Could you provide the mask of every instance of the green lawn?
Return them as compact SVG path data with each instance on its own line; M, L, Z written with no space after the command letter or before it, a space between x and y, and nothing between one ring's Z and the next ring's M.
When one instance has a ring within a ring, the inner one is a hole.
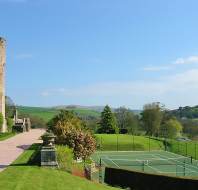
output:
M17 106L19 113L24 114L28 114L34 116L40 117L41 118L46 122L47 122L60 112L58 110L54 108L49 108L35 107ZM83 109L76 108L72 109L67 109L73 111L77 114L81 116L86 116L99 117L100 115L100 113L96 111L87 109Z
M153 139L149 139L148 137L142 136L136 136L120 134L119 135L113 134L97 134L96 136L98 144L98 149L101 150L117 150L121 151L142 150L158 150L163 149L164 151L164 146L162 141L160 141Z
M66 172L54 169L46 168L42 168L38 166L28 165L28 161L33 153L34 153L37 146L33 146L33 147L26 151L10 166L4 171L0 175L0 189L3 190L105 190L116 189L103 185L94 183L82 178L74 176Z
M184 142L173 140L168 140L168 150L175 153L186 156L191 156L195 159L198 159L198 146L197 142L193 141L188 142Z
M0 141L6 140L7 139L15 135L15 133L0 133Z

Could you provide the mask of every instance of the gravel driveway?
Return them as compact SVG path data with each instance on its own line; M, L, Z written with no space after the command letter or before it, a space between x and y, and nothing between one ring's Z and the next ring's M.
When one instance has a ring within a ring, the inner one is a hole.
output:
M44 134L45 130L39 129L33 129L28 132L21 133L14 136L10 138L3 141L0 141L0 172L2 171L8 166L21 154L27 149L34 143L39 142L39 140L38 140L41 135Z

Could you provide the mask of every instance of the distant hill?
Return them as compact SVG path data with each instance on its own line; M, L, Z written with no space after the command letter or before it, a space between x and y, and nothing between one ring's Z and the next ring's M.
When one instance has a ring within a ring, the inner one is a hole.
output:
M65 105L67 106L62 105L61 106L49 107L37 107L21 106L17 106L17 107L19 114L27 114L33 116L35 116L41 118L46 122L47 122L51 119L56 115L58 114L61 109L64 109L74 111L78 116L86 119L87 118L99 118L100 116L101 111L104 109L104 106L89 106L71 105ZM130 110L136 114L140 114L140 110ZM116 108L112 108L113 112L115 109Z
M100 116L100 112L94 110L81 108L65 107L54 107L50 108L40 107L35 107L21 106L17 106L17 107L19 114L26 114L34 116L41 118L46 122L47 122L51 119L56 115L59 113L60 109L65 109L74 111L75 113L81 117L94 117L96 118Z
M175 116L179 118L183 118L194 119L198 119L198 105L196 106L191 107L189 106L181 107L177 109L173 110L168 111Z
M55 109L78 109L89 110L93 110L98 112L102 112L105 106L89 106L73 105L62 105L53 107ZM132 112L136 114L141 114L139 113L143 110L133 110L131 109ZM118 108L111 107L111 108L114 112L116 108L117 109Z
M102 112L102 111L104 108L104 106L88 106L74 105L59 105L61 106L56 106L51 108L58 109L78 109L89 110L93 110L98 112Z

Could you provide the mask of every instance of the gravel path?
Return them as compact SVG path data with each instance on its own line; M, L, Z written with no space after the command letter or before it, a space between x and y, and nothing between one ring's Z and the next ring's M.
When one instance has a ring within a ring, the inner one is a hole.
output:
M26 132L18 134L17 135L3 141L0 141L0 172L2 171L8 166L22 153L27 149L34 143L39 142L39 138L45 131L41 129L33 129L28 132Z

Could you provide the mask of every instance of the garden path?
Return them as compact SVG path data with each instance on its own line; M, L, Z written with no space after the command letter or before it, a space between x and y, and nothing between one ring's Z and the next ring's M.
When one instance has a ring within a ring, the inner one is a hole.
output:
M21 133L14 136L10 138L3 141L0 141L0 172L2 171L8 166L15 160L16 160L19 155L21 154L27 149L34 143L36 143L40 141L39 138L43 133L44 135L45 130L41 129L33 129L28 132Z

